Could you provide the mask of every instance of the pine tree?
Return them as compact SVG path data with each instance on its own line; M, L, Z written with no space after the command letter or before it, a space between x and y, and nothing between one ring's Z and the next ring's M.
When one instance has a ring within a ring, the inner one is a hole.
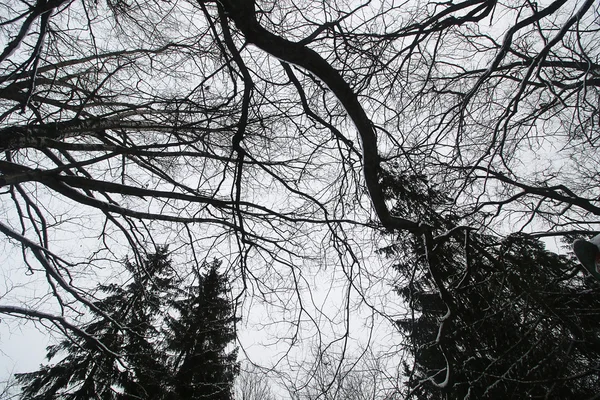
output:
M231 342L235 340L234 326L238 319L233 314L232 303L223 296L227 293L227 282L224 276L218 274L220 263L216 260L209 264L207 275L197 275L198 285L192 287L190 295L173 302L173 307L179 314L179 318L170 318L167 322L170 333L167 347L169 352L177 355L171 368L175 371L173 385L173 399L198 399L227 400L232 398L233 383L238 371L236 350L226 351Z
M441 392L448 398L496 399L501 398L587 398L596 394L600 383L597 372L600 355L600 287L594 279L578 271L579 265L573 258L549 252L539 240L524 234L515 234L503 239L492 236L456 230L457 234L434 246L428 246L423 237L404 235L398 238L397 244L382 250L398 260L396 267L407 283L397 289L413 310L413 317L399 320L398 326L408 340L412 360L403 364L408 385L406 397L422 399L439 398ZM444 205L449 203L439 191L431 189L429 182L418 176L388 177L389 194L398 200L396 212L401 214L411 202L420 201L421 207L412 209L420 220L450 229L455 228L454 220L444 216ZM440 295L440 288L432 275L432 270L451 298L451 312L440 335L440 325L449 307ZM450 367L449 383L443 388L447 363Z
M148 256L140 266L127 261L124 266L131 275L131 283L123 287L114 284L98 286L98 292L107 296L94 304L112 318L97 314L93 321L83 326L83 330L100 341L110 352L98 347L95 343L82 337L72 337L48 348L47 357L49 361L65 353L66 357L53 366L42 366L39 371L16 375L18 380L23 384L23 399L86 399L95 398L114 399L142 397L147 399L147 393L154 393L160 389L159 380L155 378L165 374L162 357L151 341L157 337L158 332L153 323L161 310L161 293L173 282L169 272L170 266L166 248L161 248L154 254ZM113 321L118 321L125 329L116 326Z
M67 399L158 399L201 398L205 394L216 395L215 399L231 399L231 388L237 369L235 349L226 354L225 349L236 338L233 326L237 320L233 315L232 303L225 297L227 291L226 278L218 273L219 262L215 261L203 266L206 274L196 273L199 284L182 291L182 280L176 278L165 247L150 255L139 265L127 261L124 266L131 275L130 283L124 286L114 285L100 285L97 290L106 297L96 302L96 306L110 316L98 315L81 328L101 343L104 349L85 337L72 337L48 348L47 357L49 361L66 354L61 360L52 365L43 365L38 371L15 375L23 386L21 398L34 400Z

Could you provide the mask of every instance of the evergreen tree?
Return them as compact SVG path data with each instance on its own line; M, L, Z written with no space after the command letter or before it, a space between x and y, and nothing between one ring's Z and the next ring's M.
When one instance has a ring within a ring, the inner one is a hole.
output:
M504 239L456 229L456 233L432 245L424 237L403 235L394 246L383 250L399 260L396 267L407 283L398 289L398 293L410 304L414 316L398 321L399 327L408 340L413 361L403 364L408 382L407 397L423 399L439 398L441 390L447 398L494 398L586 398L596 394L600 383L597 372L600 355L600 288L593 278L578 271L579 265L572 257L562 256L547 251L539 240L524 234L515 234ZM444 205L449 203L440 192L431 189L429 182L419 176L388 177L388 196L398 199L396 212L400 214L406 209L422 213L416 216L422 221L451 229L456 228L452 219L444 216ZM407 209L407 204L417 200L426 206ZM451 300L441 298L444 290Z
M161 399L200 398L208 392L215 399L229 399L236 370L236 352L225 353L224 349L235 339L233 309L230 301L223 296L227 293L226 279L218 273L218 261L203 266L209 271L204 275L196 273L199 284L185 291L180 288L184 282L176 278L166 248L159 248L157 252L148 256L139 266L126 261L125 266L131 275L131 283L122 287L116 284L98 286L99 291L107 296L96 302L96 306L110 316L99 315L81 328L89 335L102 343L103 347L85 337L72 337L48 348L47 359L52 360L65 353L64 358L52 365L42 365L39 371L15 375L23 386L21 398L34 400L67 399Z
M190 295L173 301L173 307L179 314L179 318L168 318L167 324L170 335L167 346L170 353L176 355L171 367L174 372L173 389L173 399L199 399L224 400L231 399L234 379L238 372L237 353L234 349L228 352L227 348L235 338L234 326L238 319L234 316L231 302L223 296L227 291L227 280L217 272L221 262L215 261L206 266L210 269L205 276L197 274L198 285L192 286Z

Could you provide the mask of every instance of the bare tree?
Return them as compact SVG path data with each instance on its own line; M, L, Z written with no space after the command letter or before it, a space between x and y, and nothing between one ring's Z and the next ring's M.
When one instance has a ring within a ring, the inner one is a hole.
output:
M376 317L393 322L397 316L380 289L395 279L372 252L389 239L378 235L386 231L424 238L427 249L464 238L465 230L502 235L512 232L529 232L539 237L593 232L600 216L598 164L600 60L598 13L593 0L557 0L545 3L480 0L442 3L414 2L340 2L224 0L220 1L87 1L38 0L33 3L9 1L2 4L0 67L0 176L2 215L0 230L6 241L22 250L22 272L39 276L37 294L52 300L36 303L21 292L2 298L1 313L49 320L70 331L94 306L94 281L125 279L117 263L129 250L141 261L144 249L170 242L180 258L201 265L206 254L228 257L240 308L247 315L260 303L278 333L278 343L291 349L304 338L318 336L322 350L332 343L351 343L353 315L371 312L368 330L374 330ZM397 176L423 176L426 188L448 194L435 209L448 223L430 225L421 218L424 207L418 200L393 210L389 201ZM312 282L324 282L340 294L332 314L314 300L317 290ZM435 265L428 266L443 303L452 311L452 298ZM279 365L290 366L292 352L283 352Z
M313 348L312 357L296 368L298 373L295 381L285 382L290 398L300 400L313 400L317 399L330 400L391 400L401 398L397 387L402 378L395 374L390 374L391 369L388 364L397 360L390 360L389 355L375 354L370 349L364 350L356 355L341 356L333 352L324 352L318 348Z
M251 364L247 363L243 363L240 367L240 371L236 379L234 386L234 400L273 400L277 398L273 392L271 384L267 374Z
M0 382L0 398L6 400L19 399L19 386L17 380L12 376Z

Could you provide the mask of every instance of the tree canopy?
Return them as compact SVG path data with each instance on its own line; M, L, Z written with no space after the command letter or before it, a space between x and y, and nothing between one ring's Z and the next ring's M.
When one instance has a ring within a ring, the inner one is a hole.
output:
M0 191L2 216L0 225L9 266L0 302L1 314L35 320L55 329L77 333L87 314L102 317L124 333L118 317L97 306L96 284L117 285L126 268L119 261L131 251L137 265L147 258L146 250L169 242L182 275L201 267L207 254L225 260L233 291L248 326L264 330L272 356L268 366L284 381L301 391L315 376L299 377L292 371L305 355L303 344L318 345L317 353L338 355L336 373L347 370L343 360L356 342L366 338L368 348L410 362L416 339L395 323L413 314L419 290L407 295L400 286L411 284L409 271L430 276L422 290L440 295L434 308L453 311L501 289L511 293L490 304L492 310L521 296L520 284L501 285L497 280L531 271L540 279L533 292L560 288L560 299L596 288L573 262L543 251L541 241L571 240L598 232L599 188L600 18L595 0L527 2L510 0L317 2L313 1L200 0L4 1L0 6ZM446 336L438 312L423 311L420 317L440 326L442 355L473 342L466 336ZM456 292L451 267L472 270L477 291ZM413 371L411 377L440 384L438 360ZM410 378L393 369L384 372L389 386L401 394ZM550 301L546 314L561 306L543 296L520 303L521 311ZM572 329L562 335L543 324L563 341L577 337ZM448 386L477 380L467 373ZM103 343L101 331L88 335L88 341ZM393 266L399 260L413 263L414 269ZM512 252L524 252L511 261L501 257ZM569 270L568 279L557 278L558 270ZM509 356L497 371L516 361ZM530 320L512 321L524 329ZM580 370L569 364L563 372ZM463 323L476 323L477 315Z

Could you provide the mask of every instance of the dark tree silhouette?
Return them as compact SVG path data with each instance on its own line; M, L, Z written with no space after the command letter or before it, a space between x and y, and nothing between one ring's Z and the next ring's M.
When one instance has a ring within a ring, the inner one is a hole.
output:
M173 307L179 314L178 318L167 318L167 330L172 333L167 337L167 348L169 353L178 355L172 358L173 384L173 399L205 399L223 400L232 399L232 394L234 379L238 371L236 360L237 354L230 349L236 337L234 328L238 319L233 314L231 301L222 296L228 292L226 277L217 273L220 263L216 260L206 266L209 268L206 274L197 276L199 282L186 297L173 301Z
M407 284L397 290L411 307L412 317L396 321L407 340L412 360L404 362L404 370L408 385L405 398L438 399L440 390L449 398L491 398L592 398L599 388L600 328L600 286L595 278L585 272L574 258L548 252L540 240L525 234L515 234L502 238L464 230L455 240L449 240L440 245L428 247L426 238L402 239L402 248L393 246L383 250L393 257L401 255L396 266ZM399 190L389 189L400 196L399 206L409 199L429 205L429 215L422 215L429 221L452 226L452 221L436 212L436 204L446 197L432 190L424 191L428 182L421 177L400 177L393 182Z
M183 291L181 279L176 278L165 246L147 257L140 266L126 261L126 268L131 274L130 283L122 287L115 285L97 287L106 297L96 302L96 307L106 312L81 328L85 335L65 339L60 344L49 347L47 357L50 361L58 359L56 363L42 366L37 372L17 374L17 378L23 385L23 399L188 399L202 398L231 399L231 386L237 370L236 352L225 348L233 345L235 338L233 326L236 322L231 302L225 297L228 292L226 278L217 271L220 263L216 261L206 265L205 274L197 273L197 284ZM98 340L89 342L88 335Z

